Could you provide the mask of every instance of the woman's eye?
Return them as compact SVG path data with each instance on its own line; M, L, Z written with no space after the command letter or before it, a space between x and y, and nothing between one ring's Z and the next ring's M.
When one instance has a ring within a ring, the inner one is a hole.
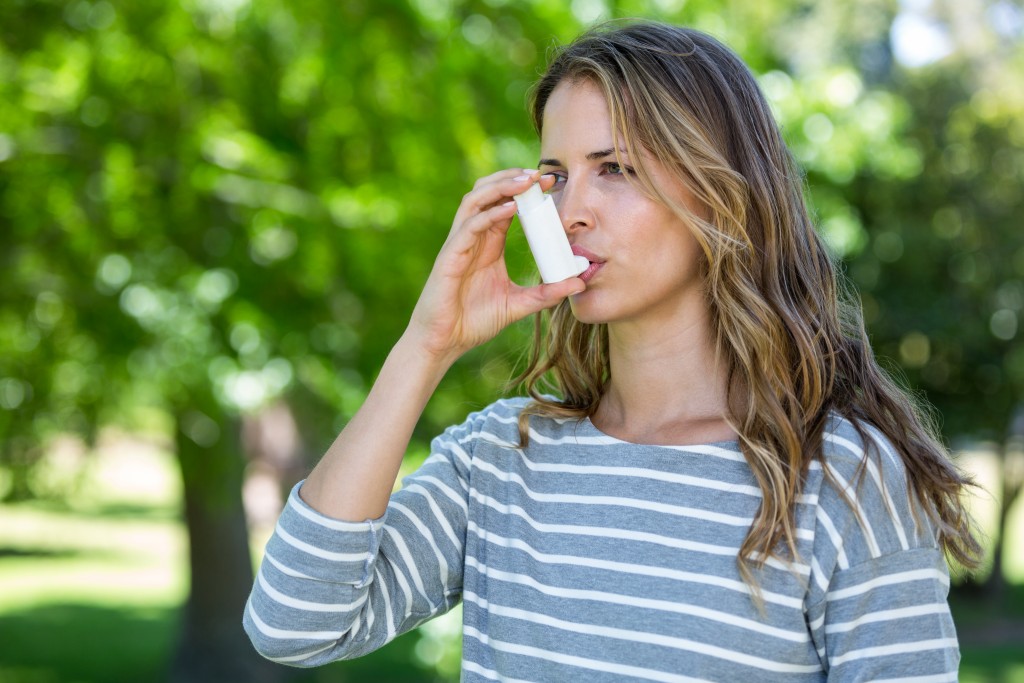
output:
M633 175L633 169L622 165L616 162L608 162L604 166L607 173L611 175Z

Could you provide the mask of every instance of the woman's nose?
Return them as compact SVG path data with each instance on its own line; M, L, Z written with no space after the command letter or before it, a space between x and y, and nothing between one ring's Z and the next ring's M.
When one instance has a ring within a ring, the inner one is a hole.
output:
M593 225L593 215L590 206L591 202L585 185L576 182L570 179L566 181L560 192L556 193L554 200L564 228L568 234Z

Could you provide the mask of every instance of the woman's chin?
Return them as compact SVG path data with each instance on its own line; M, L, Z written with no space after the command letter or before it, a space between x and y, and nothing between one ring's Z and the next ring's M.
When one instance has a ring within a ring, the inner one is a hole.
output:
M607 315L603 314L592 302L580 299L588 293L584 292L570 297L570 307L575 318L580 322L586 324L600 324L608 321Z

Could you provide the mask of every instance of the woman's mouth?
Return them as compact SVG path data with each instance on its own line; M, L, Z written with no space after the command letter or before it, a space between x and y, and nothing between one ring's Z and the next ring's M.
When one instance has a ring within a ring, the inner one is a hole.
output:
M605 260L586 249L577 245L572 245L572 251L574 255L586 258L590 263L587 269L582 272L578 277L588 283L601 268L604 264Z

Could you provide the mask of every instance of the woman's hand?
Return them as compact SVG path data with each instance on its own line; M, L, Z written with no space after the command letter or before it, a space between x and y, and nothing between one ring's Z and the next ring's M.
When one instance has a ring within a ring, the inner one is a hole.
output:
M585 290L585 284L578 278L570 278L562 282L528 287L519 286L509 279L504 254L507 233L516 208L512 196L524 191L539 178L545 192L555 182L552 176L540 177L539 171L508 169L480 179L464 197L454 219L452 228L440 252L414 311L405 336L432 357L452 362L468 350L491 339L508 325L531 314L554 305L567 296Z

